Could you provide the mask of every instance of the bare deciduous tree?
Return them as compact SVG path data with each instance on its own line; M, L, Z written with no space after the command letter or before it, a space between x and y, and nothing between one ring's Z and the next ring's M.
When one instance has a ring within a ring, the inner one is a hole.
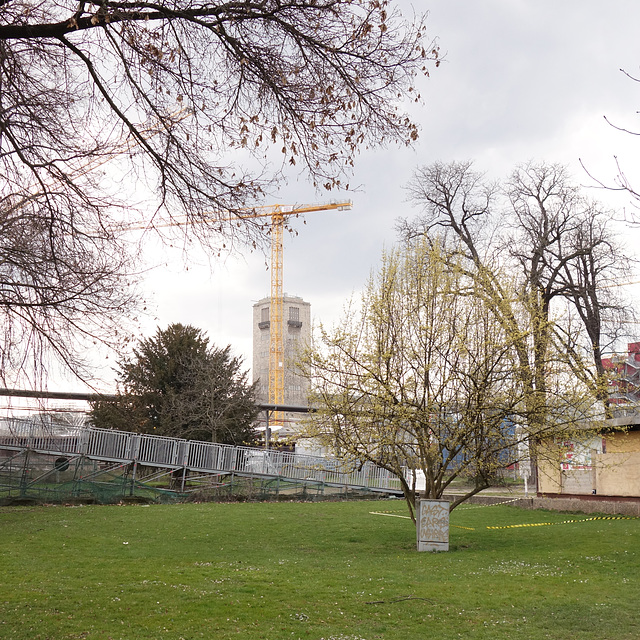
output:
M607 376L602 363L603 356L628 329L625 323L633 317L632 308L621 294L619 286L629 280L635 260L624 251L620 240L611 228L612 213L597 202L585 198L571 182L564 167L556 165L529 165L516 169L506 187L515 222L510 254L518 260L524 280L531 289L539 291L545 317L549 318L552 301L557 298L567 301L580 320L586 339L593 367L592 384L598 398L607 406ZM580 345L568 338L567 332L555 331L566 349L579 358ZM575 373L589 371L578 366Z
M525 165L515 170L503 188L489 182L468 163L433 164L417 170L408 187L414 202L421 207L421 215L416 220L399 222L401 234L406 238L432 233L435 228L442 228L464 248L463 253L479 287L505 325L515 332L521 326L523 335L530 335L530 344L523 341L519 350L523 380L536 392L544 394L549 360L547 352L554 340L562 344L575 374L590 385L597 397L607 405L606 375L602 363L603 353L624 330L624 319L632 314L615 285L628 279L632 263L609 224L611 214L600 205L587 199L572 185L564 168L556 165ZM526 316L514 313L509 292L505 295L501 288L499 272L511 271L517 282L516 290ZM561 311L576 314L580 321L581 330L560 320ZM564 306L552 317L553 303Z
M0 3L0 220L16 231L3 237L0 276L10 294L1 299L7 338L1 346L5 374L21 360L12 356L14 343L32 340L51 346L69 364L75 363L70 337L78 332L97 336L99 326L86 327L83 318L116 318L131 303L125 285L130 272L114 230L123 196L120 183L135 183L136 194L147 189L155 195L154 206L141 212L141 223L151 228L161 220L186 220L212 248L261 241L266 228L246 215L292 164L307 172L318 187L342 188L359 148L387 142L411 143L417 136L416 126L399 106L403 97L418 98L413 79L438 58L437 48L426 42L423 18L409 24L383 0L272 0L229 3L184 0L143 2L10 0ZM21 255L21 241L11 244L20 235L38 240L39 255Z
M62 192L46 196L47 204L38 195L26 200L18 197L6 197L0 201L0 351L0 378L5 386L11 386L26 375L30 384L42 384L49 368L57 363L81 376L87 372L87 363L81 354L99 342L122 345L127 333L122 330L121 318L133 316L140 306L134 289L135 277L132 259L117 232L102 225L99 212L90 205L79 211Z
M423 20L407 25L386 1L370 0L269 0L265 2L177 2L4 2L0 10L0 43L2 47L2 108L0 112L4 177L19 176L46 188L50 177L73 182L68 166L106 156L121 148L123 136L131 139L130 153L140 157L141 167L150 172L168 213L177 210L197 220L214 218L228 230L236 228L223 220L253 202L273 175L242 169L228 149L244 150L260 162L273 147L286 165L300 162L322 186L336 187L361 146L389 141L411 142L417 136L416 125L398 109L398 100L414 93L413 79L438 52L432 45L425 48ZM143 128L151 121L154 136ZM178 106L189 115L175 115Z

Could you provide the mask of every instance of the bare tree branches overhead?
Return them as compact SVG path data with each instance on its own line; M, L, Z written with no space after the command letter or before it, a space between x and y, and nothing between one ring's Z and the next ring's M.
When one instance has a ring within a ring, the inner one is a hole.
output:
M413 80L438 60L438 49L426 40L424 18L408 23L384 0L276 0L229 2L180 0L145 2L6 0L0 6L0 223L15 230L3 237L0 274L6 340L0 347L4 364L19 366L11 347L26 339L49 344L69 364L75 358L67 338L79 330L91 337L97 327L84 327L83 317L117 320L131 302L126 286L132 273L123 245L114 230L125 200L148 194L153 204L140 211L142 224L149 227L177 219L200 223L191 228L212 248L259 243L267 230L257 219L243 217L292 166L306 173L318 188L344 188L357 151L370 145L412 142L417 136L416 126L401 108L402 99L419 99ZM34 259L18 256L27 237ZM69 290L62 313L62 292Z
M625 322L633 313L617 285L629 280L633 264L611 225L612 213L598 203L584 197L571 181L564 166L532 163L517 168L503 185L491 184L468 163L439 164L418 168L408 186L412 199L422 211L415 220L399 222L399 229L404 238L433 234L436 228L443 229L459 248L474 270L476 279L486 297L492 298L495 310L514 331L524 318L505 313L512 302L502 294L499 272L509 272L518 285L518 298L527 310L527 332L531 331L532 350L522 349L522 366L529 369L533 386L544 393L546 353L552 340L557 340L576 365L575 372L584 377L590 369L577 363L585 356L593 365L591 386L606 404L607 392L602 356L626 330ZM552 315L554 300L560 305Z
M281 167L269 173L242 170L229 156L229 149L243 150L262 163L271 149L277 151L284 164L302 164L321 186L337 187L361 146L396 141L408 143L417 138L416 126L397 106L407 96L419 98L413 84L416 73L427 72L427 62L437 60L437 48L424 44L425 28L422 18L409 25L383 0L272 0L264 2L188 2L181 1L144 3L96 2L5 2L0 9L0 35L4 107L0 113L4 158L27 173L33 181L44 173L61 174L68 163L111 151L108 146L130 135L155 178L163 203L196 217L217 210L235 212L255 200ZM149 138L142 129L145 122L155 123L156 134ZM191 115L185 118L174 117L178 106Z
M64 195L48 198L53 212L47 212L38 197L12 205L13 199L5 198L0 203L0 377L4 383L15 380L20 373L35 376L29 383L39 384L54 361L79 375L86 375L86 362L80 348L88 349L98 342L121 343L125 337L120 324L121 318L134 315L139 308L134 286L131 260L115 233L99 224L97 211L92 206L78 212Z
M616 176L611 180L595 174L588 164L581 159L580 162L587 175L593 180L597 187L611 191L627 193L631 199L631 211L623 210L620 215L628 224L639 225L638 210L640 206L640 191L637 185L637 178L627 172L623 163L618 156L612 156ZM604 119L608 125L619 132L636 137L640 135L637 125L622 126L605 115ZM640 78L624 69L618 70L632 82L640 83Z

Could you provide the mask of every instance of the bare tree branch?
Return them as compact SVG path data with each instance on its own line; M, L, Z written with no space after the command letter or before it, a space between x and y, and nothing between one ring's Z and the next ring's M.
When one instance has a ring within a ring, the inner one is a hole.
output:
M5 339L0 348L5 377L24 365L16 343L49 345L69 364L77 360L73 337L77 330L92 340L105 338L133 306L127 286L136 269L126 257L126 244L115 230L137 213L140 225L156 230L179 218L214 254L224 248L265 243L269 222L251 217L252 210L294 165L320 189L345 188L357 152L364 147L389 143L411 144L417 137L417 127L400 107L404 99L419 100L414 80L438 62L438 47L426 40L424 16L409 24L384 0L245 0L238 2L176 0L144 2L11 0L0 3L0 219L15 230L4 237L4 255L0 253L0 307L4 309ZM39 255L32 261L18 236L21 228L38 246ZM132 213L129 192L150 194L138 211Z

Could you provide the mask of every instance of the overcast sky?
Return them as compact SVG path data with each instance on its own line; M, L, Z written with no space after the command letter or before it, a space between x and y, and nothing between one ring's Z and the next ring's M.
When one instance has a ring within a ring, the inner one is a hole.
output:
M403 189L415 167L436 161L475 160L476 167L500 179L518 164L531 160L566 163L579 184L593 185L580 165L580 158L594 175L610 183L615 177L614 155L640 186L640 139L614 129L605 118L624 128L640 130L640 83L632 82L620 69L640 77L640 2L588 0L432 0L416 6L416 11L429 10L430 35L436 38L446 61L421 84L424 103L415 114L421 126L421 136L415 148L388 148L360 156L352 184L362 185L357 193L318 194L303 180L295 179L270 201L293 204L321 202L344 198L353 200L352 212L317 212L293 223L299 235L285 238L284 263L284 290L311 302L314 321L331 325L338 320L345 301L363 285L383 249L395 243L394 220L415 214ZM268 295L270 279L263 255L248 254L213 263L212 272L205 257L194 251L192 256L199 264L185 270L181 252L166 252L168 262L148 276L144 286L154 313L142 325L146 336L174 321L203 328L215 344L229 345L251 365L252 303ZM628 203L628 196L593 192L621 211ZM406 15L411 16L411 4L401 2Z

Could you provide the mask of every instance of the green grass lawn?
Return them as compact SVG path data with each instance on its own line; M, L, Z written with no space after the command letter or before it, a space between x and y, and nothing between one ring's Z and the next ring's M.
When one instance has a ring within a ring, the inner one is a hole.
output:
M435 554L415 552L415 528L406 518L402 502L387 500L344 503L304 503L204 504L1 508L0 513L0 638L43 639L230 639L390 640L484 638L636 640L640 635L637 610L640 599L640 519L590 519L587 515L523 510L507 506L482 507L463 505L451 515L451 552ZM540 522L558 523L541 526L488 529ZM371 511L391 511L387 516L373 515ZM572 518L583 522L561 523Z

